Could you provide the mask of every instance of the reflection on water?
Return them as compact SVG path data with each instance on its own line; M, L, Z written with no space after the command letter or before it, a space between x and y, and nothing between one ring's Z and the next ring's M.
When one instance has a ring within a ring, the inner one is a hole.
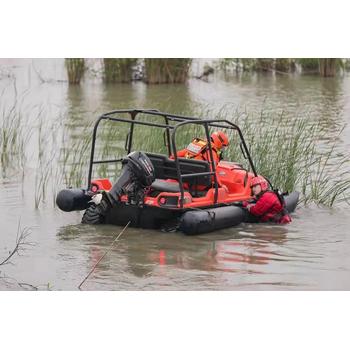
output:
M104 259L86 283L84 289L117 289L136 290L140 289L151 290L166 289L187 290L216 289L220 290L253 289L335 289L349 288L349 282L346 275L350 261L348 257L340 262L348 248L349 238L343 233L338 241L334 242L334 234L330 235L333 220L326 211L314 208L303 217L299 210L293 226L286 227L244 224L238 227L206 235L194 237L187 237L179 233L166 233L144 230L128 229L117 245ZM85 256L86 262L84 267L85 275L103 253L107 250L113 239L119 233L119 228L109 226L84 228L80 225L59 228L59 240L69 240L69 246L78 245ZM342 233L349 220L342 213L334 213ZM316 217L323 216L322 229L315 230L315 222L306 222L306 216ZM335 284L329 285L325 276L332 279ZM335 250L325 252L325 246L329 249L332 245ZM343 253L335 247L344 247Z
M96 290L218 290L315 289L350 289L350 242L348 231L350 216L347 209L330 209L319 207L299 208L293 216L293 223L286 227L244 224L237 227L197 237L188 237L178 233L168 233L128 228L120 240L101 262L85 284L83 289ZM48 128L57 135L57 144L64 137L68 153L73 141L88 145L90 132L87 128L102 112L119 108L156 108L174 113L195 114L210 108L213 115L222 108L258 111L265 110L280 113L283 109L287 117L309 118L310 123L321 121L328 133L329 139L334 139L342 125L350 120L350 76L322 79L317 76L303 76L260 74L216 75L205 82L195 79L184 85L148 86L142 83L104 85L97 79L87 79L79 86L66 85L62 60L34 60L35 72L31 60L0 60L0 64L6 65L16 79L17 94L22 97L19 109L30 125L38 126L38 109L46 116L42 129ZM38 145L37 131L26 146L29 161L23 178L18 171L2 177L0 181L0 219L3 224L0 241L0 259L14 243L19 219L23 226L32 227L31 241L36 244L14 260L14 264L0 270L19 282L61 290L74 290L108 248L122 228L111 226L88 226L79 224L82 213L63 213L53 206L49 193L38 210L34 208L35 171L37 160L31 158ZM97 148L101 157L116 157L124 147L126 129L107 126L102 130L101 141ZM13 78L0 76L0 92L4 91L0 103L1 110L7 110L15 97ZM340 152L348 152L350 131L347 125L344 134L336 141ZM152 135L145 135L141 129L137 140L141 143L148 137L148 145L153 148ZM0 277L0 289L20 289L17 283L3 284ZM67 162L87 157L89 150L88 146L85 153L75 154ZM70 174L50 174L53 183ZM107 147L105 141L113 136L117 143L112 147ZM76 169L84 179L85 169ZM116 174L119 169L111 168L109 174ZM109 169L99 169L101 175Z
M135 277L143 279L155 278L160 275L164 278L173 279L173 271L185 271L185 274L193 274L194 278L198 273L213 274L212 279L219 272L242 274L264 274L256 265L265 265L275 261L286 261L288 260L279 254L277 247L286 241L287 230L280 227L260 227L256 230L250 230L240 231L236 229L232 229L228 232L205 237L186 237L181 234L162 233L143 230L141 232L134 229L129 230L114 249L96 269L89 283L90 287L105 275L109 276L111 271L118 271L122 274L131 274ZM70 226L59 229L58 236L62 240L77 240L87 256L87 268L94 266L112 242L118 231L115 227L106 226L98 230L94 229L94 235L86 234L86 230L81 230L81 226ZM205 281L199 288L206 288ZM230 286L219 286L225 289ZM227 240L227 236L233 237Z

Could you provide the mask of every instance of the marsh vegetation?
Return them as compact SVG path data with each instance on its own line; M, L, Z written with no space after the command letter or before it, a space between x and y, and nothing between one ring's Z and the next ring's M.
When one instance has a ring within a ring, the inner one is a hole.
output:
M324 149L319 146L319 140L326 136L327 131L318 123L311 124L297 116L291 118L281 113L273 113L262 110L260 114L235 111L233 115L231 110L224 108L215 116L219 119L229 118L240 127L245 137L257 170L269 179L274 186L286 191L299 190L302 194L301 201L306 204L312 202L328 206L332 206L343 201L348 203L350 194L350 179L346 170L349 166L349 160L347 156L338 153L334 145ZM1 144L1 159L4 172L9 161L15 156L19 157L17 163L11 162L12 168L17 164L18 170L25 168L27 156L23 145L32 137L37 137L37 166L35 172L34 205L37 209L42 204L54 203L54 196L63 187L85 187L91 146L92 124L86 125L75 130L63 125L61 137L56 136L56 125L47 126L43 119L43 115L39 113L39 121L32 131L23 134L20 124L15 128L12 124L8 124L9 116L3 124L2 133L6 135ZM125 155L124 147L127 129L106 124L101 130L96 147L97 159L110 159L119 158ZM142 127L135 127L133 149L140 149L160 153L167 153L162 130ZM231 145L225 153L225 158L243 164L248 165L240 149L237 132L230 133ZM95 177L110 177L113 182L120 171L120 163L100 164L95 171ZM185 129L177 138L179 148L185 146L193 136L204 132L194 125ZM213 113L208 109L201 112L202 117L208 116Z
M66 58L65 61L69 83L72 84L79 84L83 76L86 69L85 63L85 59L83 58Z
M106 83L129 83L132 79L133 69L137 63L138 59L128 58L104 58L103 61L104 73L103 78Z

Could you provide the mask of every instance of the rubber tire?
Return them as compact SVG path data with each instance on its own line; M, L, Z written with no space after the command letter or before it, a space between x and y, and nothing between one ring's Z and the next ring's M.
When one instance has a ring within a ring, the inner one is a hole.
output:
M95 206L97 205L93 204L88 208L87 208L83 215L82 220L81 222L84 224L88 224L92 225L103 224L105 221L105 216L102 212L100 206Z

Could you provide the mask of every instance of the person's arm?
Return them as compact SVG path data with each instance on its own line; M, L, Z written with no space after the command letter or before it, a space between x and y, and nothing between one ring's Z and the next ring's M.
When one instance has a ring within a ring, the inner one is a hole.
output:
M210 154L209 150L207 150L201 154L203 155L202 156L203 160L210 162L211 160ZM213 148L212 151L213 159L216 165L218 164L220 160L218 155L216 151Z
M243 208L247 208L252 206L255 205L256 202L255 198L253 198L251 199L242 201L242 206Z
M177 157L185 157L187 152L187 149L184 149L177 152ZM174 159L174 155L172 153L169 158L172 159Z
M272 194L270 193L266 193L255 203L257 204L249 205L248 204L247 208L251 214L255 215L256 216L262 216L268 212L273 206L278 199Z

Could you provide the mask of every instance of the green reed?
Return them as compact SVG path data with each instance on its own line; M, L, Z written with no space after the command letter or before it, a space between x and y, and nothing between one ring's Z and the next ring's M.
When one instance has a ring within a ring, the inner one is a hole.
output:
M26 161L26 157L25 148L27 143L31 136L33 130L31 126L26 124L26 119L22 109L22 104L23 96L17 94L16 80L13 83L13 102L8 106L4 103L0 103L1 110L0 111L0 163L2 171L2 176L6 177L6 171L10 168L14 170L24 169L24 165ZM2 94L5 92L6 88L12 88L8 86L3 90Z
M255 60L255 70L260 71L270 71L274 69L274 59L270 58L259 58Z
M320 140L325 139L327 132L320 123L312 124L305 119L297 116L285 116L283 112L279 114L262 111L260 114L250 114L237 112L229 118L227 111L223 110L216 117L230 119L240 126L247 144L257 172L268 178L274 187L287 191L299 190L302 195L301 201L306 204L312 202L329 206L348 200L350 196L349 158L345 155L336 154L335 142L327 147L321 145ZM243 164L248 167L248 163L240 151L238 135L235 131L230 133L232 144L225 153L226 158Z
M69 130L63 134L62 145L60 152L60 166L63 177L64 184L69 187L80 187L85 185L85 180L87 176L87 165L88 167L90 148L91 144L92 126L88 125L79 130L79 135L72 135L68 136Z
M225 72L229 71L229 70L238 72L239 71L267 71L271 72L274 71L278 73L287 73L295 71L295 60L290 58L223 58L218 60L216 64L216 68Z
M85 62L84 58L66 58L65 60L65 64L67 72L69 84L79 84L84 74L86 68L85 66Z
M149 84L174 83L185 83L189 77L189 70L193 59L187 58L147 58L144 60L145 66L145 82Z
M284 72L288 73L291 69L292 61L290 58L276 58L275 63L275 70L280 72Z
M337 67L342 61L342 60L335 58L319 58L319 70L320 76L325 77L333 77L336 75Z
M298 58L296 61L297 63L301 65L303 72L307 73L311 73L313 72L318 73L319 67L319 60L316 58Z
M133 67L137 64L138 58L104 58L103 61L104 73L103 77L105 82L110 83L129 83L132 79Z
M48 187L52 179L54 167L57 157L57 149L55 146L57 143L57 138L56 134L57 132L55 124L48 125L50 124L44 117L43 113L38 113L36 130L37 138L37 164L35 172L35 189L34 198L35 208L38 209L41 203L45 203L47 195Z

